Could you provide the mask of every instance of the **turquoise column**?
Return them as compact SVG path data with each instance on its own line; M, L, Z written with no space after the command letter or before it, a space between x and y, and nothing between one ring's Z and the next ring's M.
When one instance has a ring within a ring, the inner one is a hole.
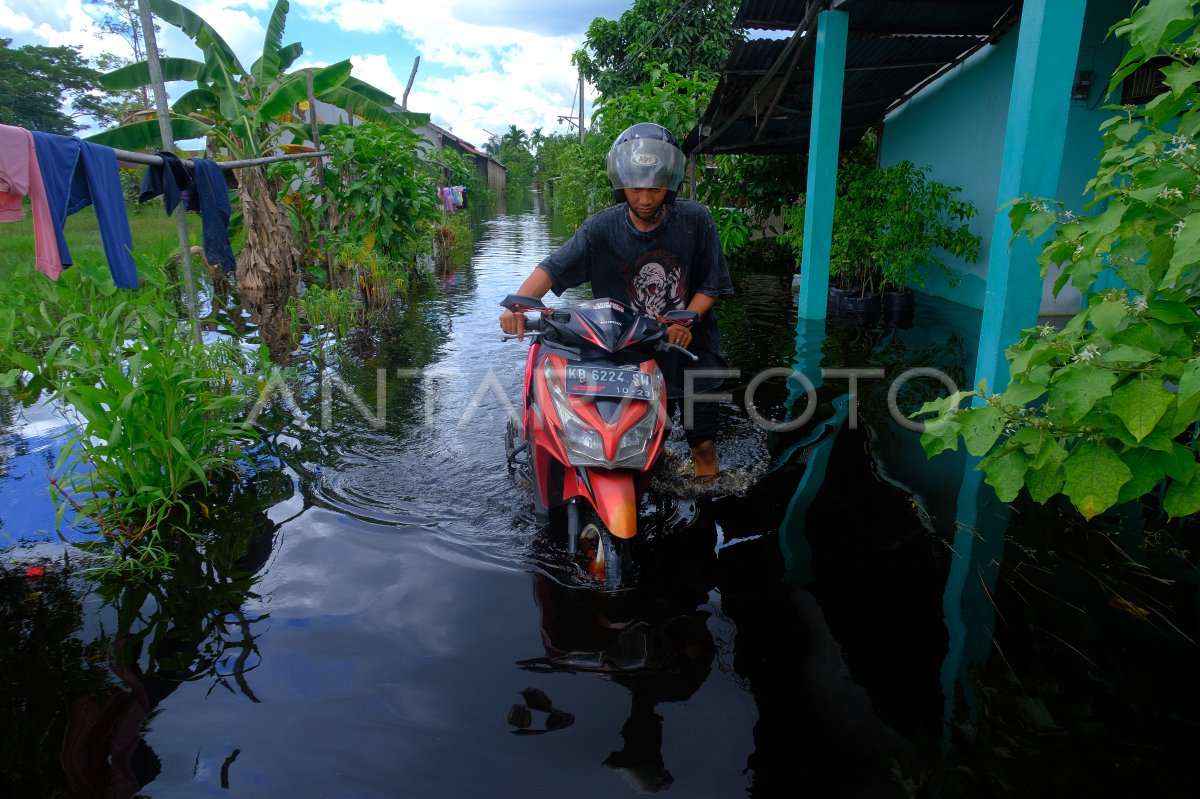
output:
M940 676L943 689L944 708L943 751L949 751L953 735L953 724L976 721L978 709L972 679L973 667L987 661L992 648L995 623L993 596L1002 561L1011 507L1000 501L993 490L983 482L983 472L975 470L980 458L967 456L960 487L951 565L943 595L943 610L948 639Z
M1078 57L1086 0L1026 0L1021 14L996 208L1026 194L1038 197L1056 197L1066 133L1071 88ZM1036 325L1043 285L1036 260L1039 248L1021 237L1009 248L1011 228L1006 212L1000 211L994 219L979 347L974 378L976 386L984 378L989 391L1001 391L1008 383L1008 369L1003 350L1018 339L1021 330Z
M1056 196L1066 135L1069 100L1082 32L1086 0L1025 0L1020 21L996 209L1025 194L1047 198ZM989 658L995 621L992 596L1002 560L1010 510L983 481L977 458L967 458L958 498L956 534L950 571L943 597L943 612L948 634L948 650L942 669L946 722L942 748L950 747L951 723L973 719L977 712L971 678L973 667ZM1006 213L999 212L994 221L974 381L986 380L989 392L1002 391L1008 382L1008 364L1003 350L1018 339L1021 330L1036 324L1043 285L1036 259L1039 248L1022 237L1009 246L1011 227Z
M811 119L803 244L798 306L799 319L822 319L826 317L832 230L841 123L841 114L849 20L847 12L827 11L819 14L815 47L814 88Z

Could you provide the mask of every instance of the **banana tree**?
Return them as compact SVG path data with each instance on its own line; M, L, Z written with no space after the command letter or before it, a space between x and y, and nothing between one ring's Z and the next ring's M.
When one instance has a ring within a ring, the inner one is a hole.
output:
M303 51L301 43L282 44L289 0L277 0L270 16L260 56L247 70L219 33L199 15L172 0L148 0L152 11L160 20L183 31L203 52L203 61L174 57L160 59L165 81L194 81L195 87L177 99L170 110L173 135L178 139L207 137L210 148L232 159L249 159L270 154L286 139L304 141L307 135L292 109L308 99L308 79L310 71L315 98L353 114L359 118L386 126L410 126L427 121L429 116L388 110L395 98L351 76L349 60L314 70L288 71ZM294 246L289 218L262 168L249 166L239 172L239 196L246 241L238 260L237 278L243 293L270 293L296 285L298 251ZM104 131L89 138L92 142L128 149L161 147L157 122L152 118ZM143 61L106 73L100 82L108 90L136 89L150 84L149 64Z

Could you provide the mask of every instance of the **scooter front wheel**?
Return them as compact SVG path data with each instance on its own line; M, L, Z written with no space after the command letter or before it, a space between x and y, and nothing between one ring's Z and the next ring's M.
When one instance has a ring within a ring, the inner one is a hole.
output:
M506 424L504 443L506 459L510 466L516 465L523 460L527 461L528 457L521 458L527 447L527 442L519 436L519 423L511 417Z
M603 581L605 590L613 591L631 587L633 579L629 542L612 535L594 512L588 512L579 535L580 549L586 571L592 578Z

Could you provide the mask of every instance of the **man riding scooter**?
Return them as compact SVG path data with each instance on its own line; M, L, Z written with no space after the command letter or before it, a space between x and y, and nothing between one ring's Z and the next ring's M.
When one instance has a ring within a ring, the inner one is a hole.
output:
M713 307L719 296L733 294L728 268L710 212L701 204L677 198L686 160L674 136L660 125L643 121L620 133L607 154L606 165L615 204L587 219L565 245L539 263L517 291L519 295L540 298L552 290L559 297L565 290L591 281L593 297L608 297L627 304L638 313L655 319L672 310L691 310L699 317L695 326L671 325L666 340L690 351L698 358L694 363L679 352L666 352L656 357L667 384L668 414L682 406L684 428L698 477L716 476L719 466L715 442L718 424L718 403L700 396L720 385L721 378L713 376L714 370L727 369ZM524 337L525 315L505 309L499 323L506 334Z

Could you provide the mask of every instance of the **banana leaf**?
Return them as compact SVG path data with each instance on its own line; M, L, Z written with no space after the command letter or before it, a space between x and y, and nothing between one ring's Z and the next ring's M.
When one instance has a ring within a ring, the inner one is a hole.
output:
M279 50L279 66L275 78L284 73L288 70L297 58L304 52L302 43L295 42L284 47ZM251 74L258 75L261 71L262 56L251 65Z
M350 76L343 84L344 87L361 95L383 106L387 106L395 103L395 97L357 78Z
M300 72L291 76L277 87L263 102L259 109L259 118L264 122L273 120L308 98L306 73ZM346 60L313 72L314 95L324 101L326 93L342 84L349 76L351 67L350 62Z
M152 119L113 128L87 137L83 140L96 144L133 151L163 148L157 119ZM175 141L200 138L205 137L212 130L211 126L189 117L171 116L172 137Z
M412 118L423 118L426 123L430 118L428 114L393 114L384 106L374 102L364 96L342 86L339 86L320 95L321 100L353 114L357 117L388 127L408 127Z
M284 47L280 51L280 55L279 72L286 72L299 57L304 52L302 44L297 41Z
M396 111L391 113L391 116L395 118L401 126L411 129L429 124L432 116L428 113L423 113L408 111Z
M143 61L130 64L101 75L99 80L101 87L108 91L120 91L136 89L149 85L151 81L148 62ZM205 64L192 59L165 57L160 59L164 80L169 81L196 81L201 79L205 72Z
M155 15L165 22L180 29L199 46L201 50L207 53L211 48L221 50L222 60L231 67L235 74L242 75L246 73L233 51L220 35L203 18L172 0L149 0L150 6Z
M269 20L263 42L262 53L252 69L253 74L258 86L264 88L274 82L280 71L280 51L283 33L289 8L288 0L278 0L273 10Z
M187 92L176 100L171 109L175 113L184 115L194 113L200 113L210 117L219 107L219 95L210 88L196 88Z

